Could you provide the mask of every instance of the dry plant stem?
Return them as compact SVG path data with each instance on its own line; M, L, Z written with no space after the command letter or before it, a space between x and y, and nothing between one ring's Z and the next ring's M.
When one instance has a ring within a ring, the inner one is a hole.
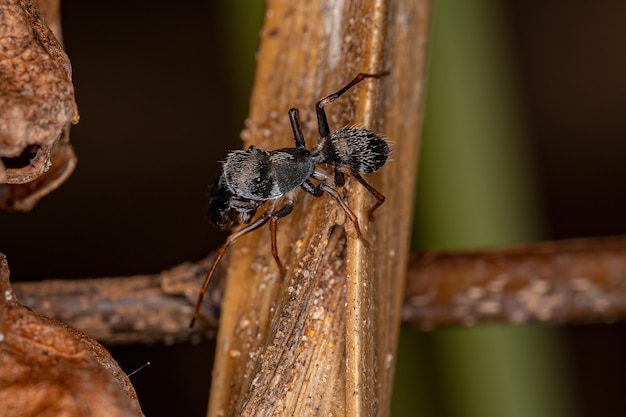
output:
M581 239L542 243L489 251L447 252L439 251L414 254L411 258L403 317L405 322L422 329L459 324L470 325L493 322L518 323L538 321L552 323L571 322L612 321L626 316L626 237L612 237L611 238Z
M304 3L282 0L268 1L250 113L243 136L246 143L270 150L293 145L287 112L290 107L299 107L304 134L311 148L318 138L314 104L323 96L338 89L360 72L376 73L390 69L391 75L380 80L366 80L327 108L331 130L355 123L386 134L394 141L394 161L366 179L387 196L387 202L376 212L377 222L367 222L367 210L377 202L361 185L352 180L344 190L348 203L362 221L363 235L373 244L365 248L352 227L330 197L316 199L301 192L293 214L278 222L278 252L287 272L282 278L271 258L269 233L264 229L241 238L230 252L230 262L219 332L209 411L209 415L273 415L388 415L389 402L407 256L421 110L422 87L429 4L423 1L316 1Z

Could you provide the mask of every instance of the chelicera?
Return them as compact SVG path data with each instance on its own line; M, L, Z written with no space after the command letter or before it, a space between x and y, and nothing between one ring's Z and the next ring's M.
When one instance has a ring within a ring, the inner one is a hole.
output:
M270 226L272 254L283 276L285 271L278 255L276 240L277 221L293 211L296 193L301 189L318 198L326 193L336 201L354 226L357 236L366 244L360 228L359 220L335 188L344 186L346 175L353 177L375 197L377 202L368 212L369 219L373 221L373 212L385 201L385 197L367 182L361 175L377 171L385 164L391 154L388 142L381 136L361 127L350 126L331 132L323 106L336 100L351 88L366 78L379 78L388 74L388 71L376 74L360 73L351 81L337 92L323 98L317 102L316 107L320 140L313 150L307 150L301 129L297 109L291 108L288 113L296 147L266 151L250 145L249 149L229 151L217 179L210 192L208 209L209 219L217 228L229 230L244 223L244 226L229 236L216 255L200 290L190 327L194 325L204 296L217 266L227 249L240 237L259 228L268 222ZM316 165L326 164L334 167L333 188L328 174ZM267 209L253 221L256 211L269 201Z

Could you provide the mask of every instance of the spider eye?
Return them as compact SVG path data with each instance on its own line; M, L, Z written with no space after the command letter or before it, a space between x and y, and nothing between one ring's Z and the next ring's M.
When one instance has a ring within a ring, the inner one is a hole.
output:
M262 178L260 177L256 177L254 181L258 184L262 182Z

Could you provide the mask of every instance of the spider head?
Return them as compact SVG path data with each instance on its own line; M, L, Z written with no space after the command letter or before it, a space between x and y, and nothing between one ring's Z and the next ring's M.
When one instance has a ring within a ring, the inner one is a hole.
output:
M209 219L218 229L225 230L230 230L242 223L246 224L250 222L254 216L257 210L263 203L263 201L249 200L233 194L224 184L224 176L222 171L211 190L208 203L208 215Z

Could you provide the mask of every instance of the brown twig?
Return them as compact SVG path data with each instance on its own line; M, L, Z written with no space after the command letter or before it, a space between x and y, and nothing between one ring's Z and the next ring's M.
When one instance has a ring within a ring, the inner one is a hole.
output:
M403 322L422 329L429 329L446 325L469 325L491 322L518 323L536 321L554 323L586 321L612 321L626 316L626 237L611 237L607 238L580 239L541 243L501 249L459 252L427 252L413 254L410 262L403 314Z
M74 326L107 345L142 343L161 343L170 344L200 337L214 338L216 334L219 310L221 300L223 268L218 268L209 295L203 305L202 320L196 325L193 332L188 331L189 322L199 287L213 258L213 254L206 259L197 263L185 263L158 274L127 277L72 280L51 280L36 282L18 282L13 285L20 302L43 314Z
M551 323L584 322L599 322L623 319L626 315L626 236L546 242L508 248L468 251L434 251L413 253L410 258L402 317L405 325L427 330L444 326L473 325L494 322L515 324L536 321ZM155 275L81 280L61 280L15 283L13 287L20 301L39 312L77 327L106 344L149 343L169 343L188 340L191 334L187 330L192 306L212 255L197 264L187 263ZM193 334L214 338L219 315L217 307L221 303L224 269L219 267L199 323Z

